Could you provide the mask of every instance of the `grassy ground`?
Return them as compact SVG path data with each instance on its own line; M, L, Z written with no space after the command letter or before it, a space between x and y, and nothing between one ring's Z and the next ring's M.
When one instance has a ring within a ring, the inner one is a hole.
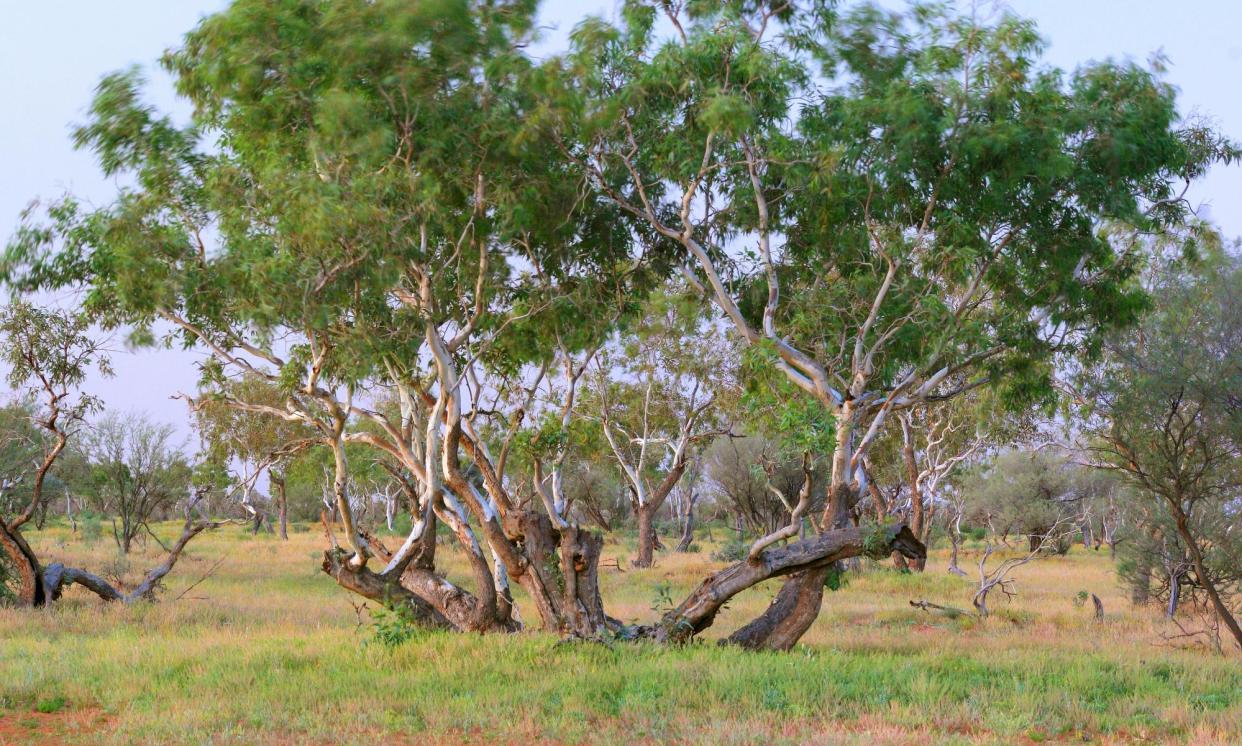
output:
M823 613L796 652L752 655L706 643L675 650L645 645L558 644L556 637L532 633L505 637L420 633L394 649L377 643L369 612L318 570L322 536L303 530L287 542L229 527L195 541L158 604L107 607L76 588L51 611L0 610L0 743L41 741L127 743L667 743L1000 743L1048 741L1242 743L1242 659L1161 646L1159 611L1131 609L1117 587L1107 555L1080 550L1017 569L1018 598L995 601L991 620L949 619L909 608L909 598L968 606L970 583L943 572L944 557L933 557L926 575L909 575L874 566L850 576L846 588L827 595ZM713 568L709 541L697 555L660 554L657 568L639 571L627 567L634 547L624 539L605 550L627 570L603 570L604 597L610 613L626 619L652 619L664 593L677 600ZM43 557L137 578L160 554L154 544L122 564L106 537L90 547L61 527L31 536ZM712 631L721 636L763 609L777 587L771 583L734 600ZM1097 593L1108 611L1102 624L1073 600L1080 590ZM461 557L446 549L440 560L460 578ZM215 573L173 601L223 556Z

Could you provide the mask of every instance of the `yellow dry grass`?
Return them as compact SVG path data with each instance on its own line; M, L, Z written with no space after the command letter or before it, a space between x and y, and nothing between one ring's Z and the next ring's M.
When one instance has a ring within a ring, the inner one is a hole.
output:
M972 582L945 573L943 555L932 556L927 574L903 574L870 564L825 598L823 613L798 650L787 654L749 654L708 644L761 611L778 586L773 582L734 599L702 643L678 650L627 644L560 644L550 635L483 636L424 633L393 649L375 643L368 610L319 571L323 536L304 527L287 542L230 526L196 541L169 581L159 604L104 605L77 588L49 611L0 609L0 742L221 743L670 743L998 743L1046 741L1242 743L1242 659L1201 650L1176 649L1160 644L1167 627L1157 609L1132 609L1119 589L1107 554L1082 550L1023 566L1014 573L1019 595L1009 602L996 598L991 620L951 619L910 608L911 598L968 607ZM677 600L716 567L708 540L700 554L661 553L654 569L632 570L633 539L611 538L604 557L626 569L601 571L607 610L623 620L651 620L659 611L662 585ZM90 547L62 526L31 536L41 556L134 580L161 555L154 541L122 562L106 537ZM444 542L439 562L455 580L466 582L462 557ZM1106 606L1104 622L1074 600L1079 591L1095 592ZM214 574L186 590L223 557Z

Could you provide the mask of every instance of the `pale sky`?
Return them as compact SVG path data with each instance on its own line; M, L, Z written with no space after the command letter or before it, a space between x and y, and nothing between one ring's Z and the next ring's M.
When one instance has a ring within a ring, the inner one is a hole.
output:
M9 239L20 212L34 197L54 198L68 191L88 201L104 205L115 192L115 185L101 178L90 154L73 151L69 136L70 124L82 120L96 83L105 73L137 64L147 69L153 81L150 99L160 107L184 114L187 108L174 101L169 83L153 63L204 15L228 5L221 0L0 0L0 200L0 241ZM1009 0L1007 5L1020 15L1034 18L1050 45L1046 60L1067 70L1089 60L1111 57L1144 60L1161 50L1171 63L1168 79L1180 89L1181 111L1209 116L1227 135L1242 140L1242 0ZM197 373L193 363L201 357L185 353L117 350L115 379L90 381L89 388L115 410L145 410L157 419L175 423L187 434L185 405L169 398L179 391L194 392ZM1242 236L1242 165L1216 169L1189 194L1193 204L1206 206L1227 237ZM556 48L579 19L593 12L610 16L617 4L608 0L556 0L545 2L542 17L548 28L544 46Z

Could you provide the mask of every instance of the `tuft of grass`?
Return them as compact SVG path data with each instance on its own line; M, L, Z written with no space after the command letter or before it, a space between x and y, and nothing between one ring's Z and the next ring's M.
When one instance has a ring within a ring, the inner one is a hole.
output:
M52 714L60 711L66 707L68 701L62 696L55 696L39 700L34 707L34 711L44 714Z

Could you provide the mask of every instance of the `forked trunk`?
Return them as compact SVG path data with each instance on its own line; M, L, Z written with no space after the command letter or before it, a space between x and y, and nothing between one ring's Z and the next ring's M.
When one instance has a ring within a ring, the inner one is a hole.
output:
M761 615L734 633L728 640L750 649L788 650L804 635L817 617L822 603L824 582L834 560L809 567L795 568L773 601ZM845 482L849 470L851 429L843 424L837 431L832 470L823 521L833 529L809 541L817 541L845 530L859 532L857 528L846 529L850 524L850 513L858 498L858 493ZM894 532L883 555L895 553L909 557L925 556L922 546L908 529L902 527L900 536ZM862 554L861 548L857 551L844 551L838 559L846 559Z

